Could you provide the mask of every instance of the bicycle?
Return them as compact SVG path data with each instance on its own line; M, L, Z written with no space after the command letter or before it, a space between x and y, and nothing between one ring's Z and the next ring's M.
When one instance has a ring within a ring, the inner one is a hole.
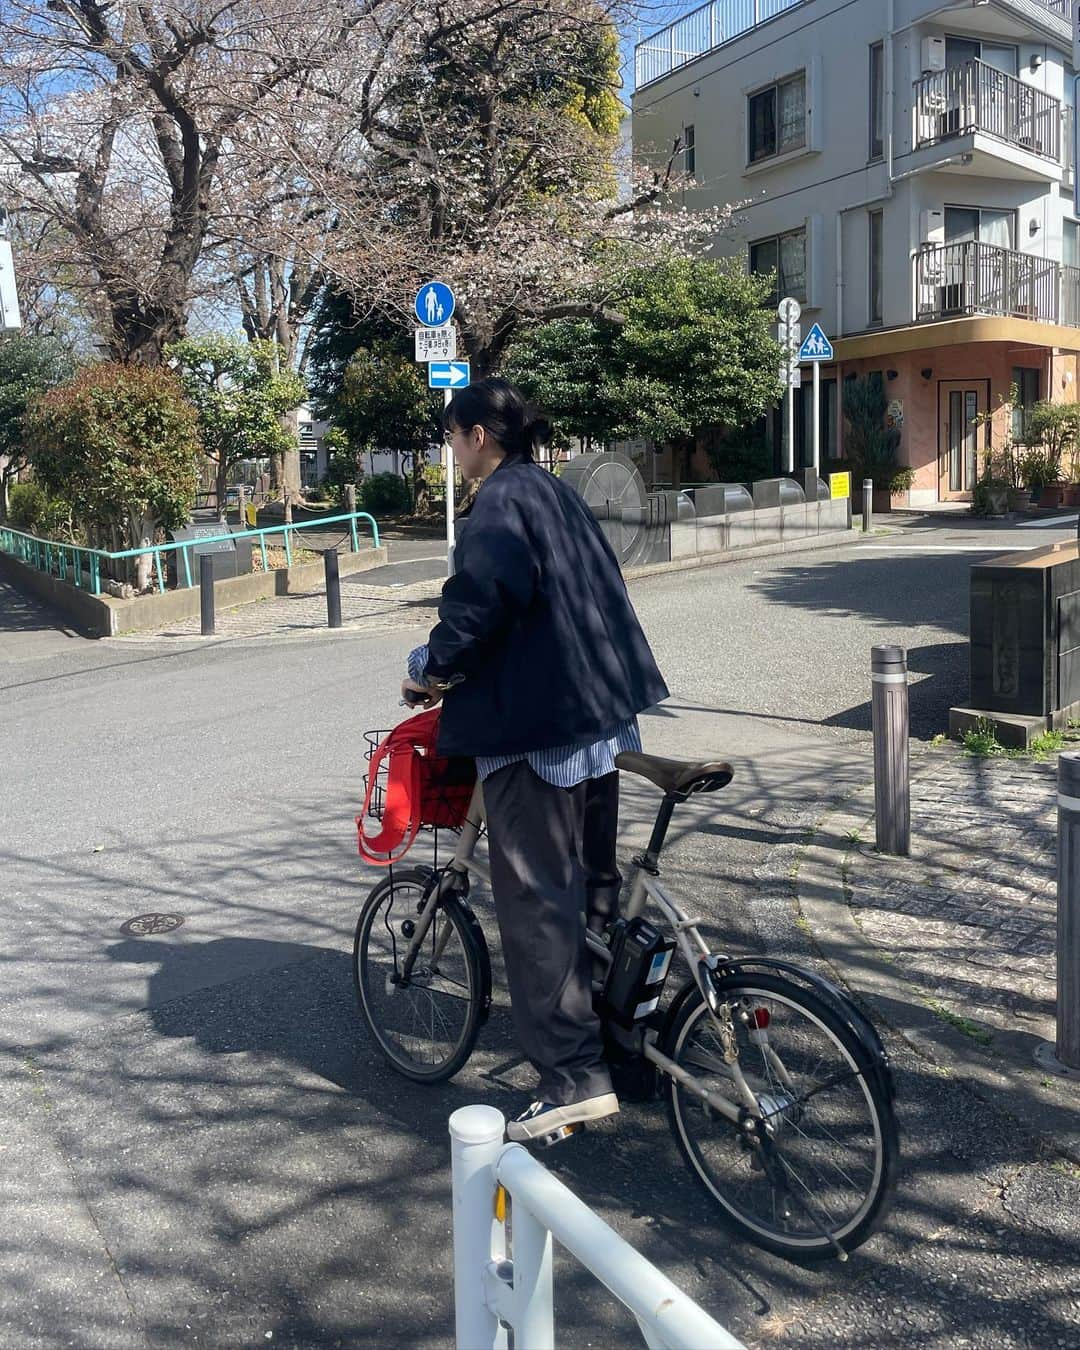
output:
M646 1017L636 1031L636 1051L662 1088L678 1147L690 1170L718 1204L727 1224L764 1249L802 1264L846 1256L873 1235L888 1212L896 1182L899 1148L891 1067L877 1031L850 998L826 980L789 963L763 958L735 958L711 951L698 930L702 918L688 916L660 885L659 861L676 804L726 786L734 774L726 763L694 764L629 752L616 758L618 769L642 776L664 792L648 845L635 859L625 919L641 915L649 901L663 915L692 974L667 1007ZM371 891L358 918L354 944L354 980L364 1020L384 1056L400 1073L417 1082L434 1083L453 1077L468 1060L491 1005L491 965L484 933L468 902L471 874L489 880L487 867L475 852L483 827L482 789L477 783L452 857L445 866L396 868ZM593 959L610 966L611 953L600 935L586 933Z

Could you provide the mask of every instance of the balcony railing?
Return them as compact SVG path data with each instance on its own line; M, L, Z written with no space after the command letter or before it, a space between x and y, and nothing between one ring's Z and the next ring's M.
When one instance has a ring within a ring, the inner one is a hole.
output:
M1061 17L1068 22L1072 22L1074 12L1077 4L1077 0L1035 0L1035 3Z
M784 12L809 0L712 0L637 44L635 51L635 88L640 89L699 56L736 38Z
M953 137L979 132L1059 163L1061 156L1061 104L1057 99L981 61L974 60L959 66L930 74L916 82L917 142L920 147L945 141Z
M916 256L917 319L924 321L979 314L1022 318L1035 321L1080 327L1080 269L1050 260L979 242L923 246Z

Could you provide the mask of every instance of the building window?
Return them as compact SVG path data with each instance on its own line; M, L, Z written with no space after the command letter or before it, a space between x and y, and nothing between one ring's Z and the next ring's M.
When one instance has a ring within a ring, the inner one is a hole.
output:
M694 175L696 166L695 141L695 126L691 124L684 127L683 133L684 167L687 174Z
M776 273L776 282L772 298L774 304L784 297L792 297L802 302L807 300L806 281L806 231L804 227L781 235L753 242L750 246L750 271L755 274Z
M748 162L752 164L806 146L806 132L805 71L751 95L748 100L748 125L749 131Z
M1017 77L1019 70L1019 49L1014 45L946 35L946 64L948 69L955 69L977 59L1006 75Z
M883 322L883 210L869 212L869 324L879 324Z
M1080 221L1066 219L1063 223L1063 251L1062 260L1065 265L1073 267L1080 267Z
M1016 211L976 207L946 206L944 218L946 244L973 242L978 242L1012 250L1015 246Z
M870 144L869 151L871 159L882 159L884 152L885 93L884 88L884 44L879 42L870 47Z
M1027 433L1032 411L1040 396L1040 370L1036 368L1028 368L1014 367L1012 374L1012 382L1017 392L1017 399L1012 411L1012 434L1014 441L1021 441Z

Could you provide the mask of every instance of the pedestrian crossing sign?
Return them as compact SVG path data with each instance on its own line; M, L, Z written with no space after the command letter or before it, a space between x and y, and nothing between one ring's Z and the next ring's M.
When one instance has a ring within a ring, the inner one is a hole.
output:
M834 360L834 348L818 323L814 323L799 349L798 358L800 362L830 362Z

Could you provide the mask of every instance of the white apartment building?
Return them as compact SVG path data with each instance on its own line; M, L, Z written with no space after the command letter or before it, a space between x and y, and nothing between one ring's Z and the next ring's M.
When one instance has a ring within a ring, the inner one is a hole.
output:
M685 193L688 206L745 201L733 236L720 241L718 253L741 256L753 271L779 271L778 292L803 302L805 327L816 319L835 342L837 363L823 370L822 445L840 449L839 391L845 377L880 370L901 440L900 460L916 470L910 503L968 498L992 430L973 422L1017 385L1027 406L1042 397L1076 402L1080 329L1080 222L1073 213L1072 25L1074 0L715 0L638 45L632 131L637 149L663 160L678 137L696 186ZM810 394L804 390L798 406L797 461L808 463Z

